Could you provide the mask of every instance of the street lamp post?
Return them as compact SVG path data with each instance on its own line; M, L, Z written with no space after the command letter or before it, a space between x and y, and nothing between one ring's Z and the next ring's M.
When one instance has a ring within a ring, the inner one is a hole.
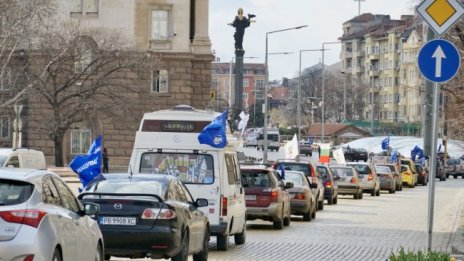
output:
M268 108L268 101L267 96L269 84L268 83L269 79L268 64L268 38L269 34L292 30L296 30L307 27L307 25L304 25L300 26L289 28L268 32L266 33L265 50L265 94L264 96L265 100L264 105L265 103L264 110L265 108L264 117L264 129L263 133L264 137L263 156L263 163L267 163L268 146L267 141L268 143L267 134L267 128L268 120L267 122Z
M322 89L322 109L321 134L321 138L322 138L321 142L323 143L325 138L325 93L325 70L324 57L325 45L334 44L339 44L343 43L339 41L337 42L326 42L322 43Z

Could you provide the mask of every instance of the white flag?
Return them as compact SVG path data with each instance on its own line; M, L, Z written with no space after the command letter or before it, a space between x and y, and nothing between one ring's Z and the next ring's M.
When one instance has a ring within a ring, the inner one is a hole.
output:
M346 163L343 150L341 145L339 148L333 151L333 157L336 161L337 163L342 164L346 164Z
M239 115L239 116L241 120L238 125L238 130L242 130L242 134L246 128L248 120L249 120L249 115L247 115L242 111Z
M291 141L287 142L284 148L285 156L286 159L295 159L299 154L298 148L298 144L297 135L295 134L292 139Z

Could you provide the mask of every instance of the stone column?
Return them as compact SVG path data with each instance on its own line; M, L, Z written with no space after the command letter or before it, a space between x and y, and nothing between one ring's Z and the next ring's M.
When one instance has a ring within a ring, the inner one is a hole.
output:
M204 53L211 54L211 43L208 32L209 26L209 20L208 22L209 14L209 0L195 0L195 34L194 39L192 45L194 53Z
M240 120L239 115L240 113L243 109L243 59L245 51L243 50L236 50L235 53L236 57L235 70L235 92L234 90L235 95L234 96L235 98L233 107L234 111L234 116L233 118L237 124ZM235 129L239 126L234 124L234 129Z

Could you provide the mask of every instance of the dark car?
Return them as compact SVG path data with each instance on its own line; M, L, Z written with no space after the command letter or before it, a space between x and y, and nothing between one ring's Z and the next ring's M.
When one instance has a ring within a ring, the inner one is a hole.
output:
M449 178L449 176L453 176L455 179L459 177L459 176L463 177L464 168L464 164L461 161L463 160L455 158L457 159L455 159L451 158L446 161L446 178Z
M299 171L304 172L306 176L307 176L311 186L313 194L315 197L317 202L318 210L323 210L324 206L324 186L322 181L322 177L320 175L316 170L314 165L308 161L283 160L277 160L274 165L274 169L280 169L282 164L285 170Z
M368 154L367 150L360 148L355 148L345 147L347 148L343 148L344 154L346 161L358 161L363 160L361 161L367 162L368 158Z
M293 188L293 182L285 182L275 170L261 165L250 165L248 166L241 166L241 174L243 187L245 188L245 195L247 211L247 220L251 220L260 219L272 222L274 229L281 229L285 226L290 225L291 219L291 198L288 189Z
M172 258L172 260L187 260L189 254L193 254L193 260L207 260L209 241L210 237L208 219L198 208L208 206L208 200L199 198L194 201L189 191L176 177L168 175L152 174L148 175L138 174L134 176L126 174L108 174L92 182L86 186L83 193L79 195L79 199L85 203L91 202L100 205L100 210L94 217L98 222L104 238L106 254L105 259L115 256L133 258Z
M293 182L294 186L288 190L291 196L291 213L294 215L302 215L304 221L311 221L311 219L315 218L317 209L316 202L315 198L311 190L309 180L303 172L295 171L285 171L283 175L285 175L285 180Z
M338 200L338 186L334 179L334 176L332 172L329 168L328 166L322 165L318 165L317 167L316 165L316 170L322 178L323 183L324 187L324 199L327 200L329 206L330 205L337 204Z
M306 141L302 142L300 142L300 154L302 154L308 156L312 156L312 144Z
M428 177L427 172L424 167L420 164L415 164L416 171L418 172L418 178L417 183L422 185L426 186L428 182Z

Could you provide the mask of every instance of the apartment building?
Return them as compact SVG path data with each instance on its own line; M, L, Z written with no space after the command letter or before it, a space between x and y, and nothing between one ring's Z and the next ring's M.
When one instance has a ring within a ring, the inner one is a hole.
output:
M421 83L415 61L421 42L422 27L417 24L413 16L402 16L400 20L393 20L387 15L376 15L368 13L356 17L344 23L343 28L344 35L340 39L342 43L342 50L341 54L342 68L351 86L360 86L365 90L364 97L363 120L370 121L373 114L374 121L396 123L404 122L409 123L420 121L421 117L421 110L420 106L422 99L420 93Z
M128 97L136 95L141 96L133 105L130 115L117 119L111 119L96 111L84 121L73 125L64 135L62 150L65 166L78 154L85 154L93 139L98 135L103 135L103 146L108 148L113 168L118 165L126 166L132 150L135 134L139 124L131 122L139 122L144 112L170 108L179 104L188 104L201 109L205 108L209 100L209 92L211 84L211 63L213 59L210 39L208 34L209 0L70 0L68 1L56 1L57 27L70 23L88 27L102 28L110 32L119 32L127 42L124 53L143 53L151 58L153 70L144 74L125 72L118 76L122 79L136 78L138 85L133 86L124 93ZM45 152L48 164L54 164L54 156L56 149L50 136L24 124L22 146L37 148ZM42 113L45 121L50 114L50 108L46 102L26 100L21 117L24 123L28 122L29 116ZM0 111L0 120L9 124L3 124L0 139L0 146L11 146L14 114L4 115ZM40 50L27 50L31 63L40 58ZM78 65L88 64L92 61L79 61L74 64L75 68L68 73L79 72ZM96 49L100 43L88 39ZM91 54L82 59L91 59ZM80 35L76 35L76 40L80 39ZM131 124L125 124L130 118ZM132 88L138 93L131 93Z
M242 96L244 109L249 108L255 104L257 100L264 100L265 75L264 64L258 63L243 63L243 91ZM233 104L235 84L235 63L212 62L212 78L211 91L216 92L216 98L221 99L226 100L229 104Z

